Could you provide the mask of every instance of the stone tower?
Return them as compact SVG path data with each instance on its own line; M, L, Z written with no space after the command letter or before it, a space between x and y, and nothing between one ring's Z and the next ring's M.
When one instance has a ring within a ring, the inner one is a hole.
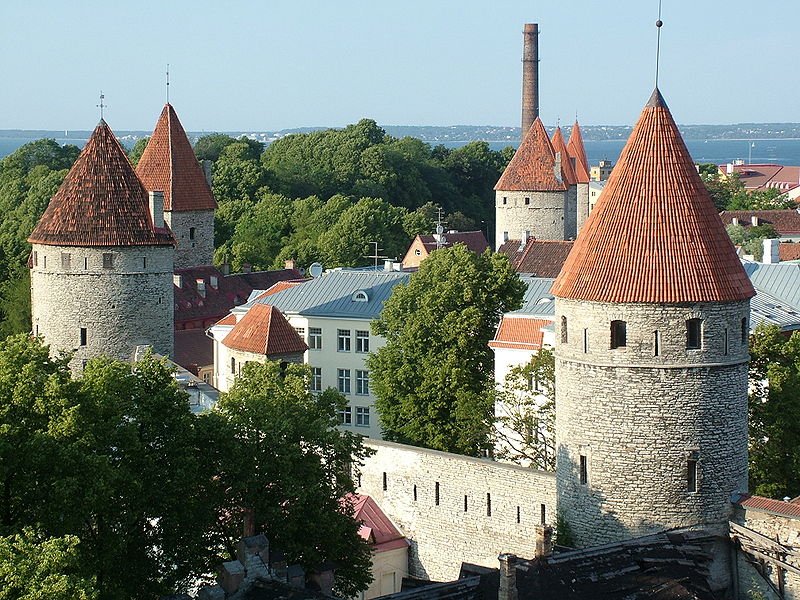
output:
M536 118L496 185L496 249L509 239L521 240L531 238L551 240L563 240L575 238L576 233L576 187L569 183L569 158L560 150L554 148L540 119Z
M177 241L175 268L179 269L212 264L214 251L214 213L217 205L203 171L181 124L172 106L166 103L150 140L137 165L136 172L148 191L164 190L164 217Z
M641 115L600 200L588 218L552 290L556 300L556 421L558 510L580 547L612 542L657 530L697 524L727 526L731 494L747 488L747 403L749 299L755 294L660 92L656 89Z
M576 176L577 224L577 231L580 232L587 217L589 212L589 193L590 171L580 128L578 121L576 119L572 127L567 145L567 151Z
M136 345L149 344L158 353L171 356L173 349L173 283L174 239L163 218L163 197L160 192L148 193L136 175L123 149L106 123L102 119L28 239L32 245L31 268L32 317L33 333L43 338L53 352L74 351L70 367L80 373L86 360L101 355L129 361Z

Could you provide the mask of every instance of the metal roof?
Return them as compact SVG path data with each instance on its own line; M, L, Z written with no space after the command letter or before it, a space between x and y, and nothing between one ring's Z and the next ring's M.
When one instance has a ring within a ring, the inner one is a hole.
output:
M783 331L792 331L800 329L800 309L790 305L756 287L756 296L751 299L750 309L750 327L752 331L760 324L775 325L779 326Z
M743 262L744 267L753 284L759 291L764 292L793 307L800 307L800 264L766 264L751 262Z
M390 296L395 285L406 283L411 273L406 272L388 272L343 269L327 271L320 277L261 299L253 300L238 308L247 309L255 303L274 305L285 314L297 314L305 316L316 316L367 319L371 320L379 316L385 302ZM354 299L357 292L364 292L367 301Z
M554 300L551 290L554 279L528 276L520 276L521 280L527 285L523 300L523 306L519 309L510 313L529 316L554 317L555 313Z

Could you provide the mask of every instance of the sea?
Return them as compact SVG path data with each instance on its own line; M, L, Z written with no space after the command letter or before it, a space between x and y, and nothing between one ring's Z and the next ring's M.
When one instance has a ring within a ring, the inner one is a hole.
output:
M800 165L800 139L787 139L741 139L737 140L725 139L700 140L694 139L685 140L690 153L695 162L722 164L738 159L754 164ZM626 140L584 140L588 161L594 165L601 160L616 162ZM12 153L18 148L34 139L29 137L0 137L0 158ZM55 140L60 144L73 144L81 148L88 141L84 137L59 137ZM516 143L505 141L489 141L490 147L495 151ZM469 142L452 141L444 144L449 147L460 147ZM123 144L130 147L135 143L135 139L122 139Z

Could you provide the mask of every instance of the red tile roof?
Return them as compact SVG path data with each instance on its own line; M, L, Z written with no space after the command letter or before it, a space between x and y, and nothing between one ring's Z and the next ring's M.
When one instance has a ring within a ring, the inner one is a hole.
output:
M528 350L537 350L542 348L543 338L542 328L552 324L551 321L511 315L506 315L502 319L495 336L489 343L490 348L504 348Z
M196 375L201 367L213 365L213 342L205 333L205 329L188 329L174 332L174 361L179 365Z
M71 246L148 246L175 245L174 237L168 228L154 228L150 213L148 193L136 175L124 150L105 121L101 120L28 239L32 243Z
M578 182L575 170L572 165L566 143L564 141L562 132L560 127L557 127L552 138L552 145L555 152L560 154L560 158L562 166L563 180L569 185L574 185Z
M508 256L515 271L532 275L537 277L556 278L560 272L574 243L573 241L544 240L531 239L523 246L520 240L508 240L497 251Z
M358 534L369 543L374 551L379 553L398 548L408 547L410 543L395 526L370 496L361 494L350 494L347 498L353 505L356 520L362 522Z
M232 326L236 324L236 314L230 313L215 323L215 325L224 326Z
M800 235L800 213L794 209L784 209L780 210L729 211L720 212L720 216L723 222L726 226L732 223L733 218L738 219L738 223L743 226L748 227L752 226L752 217L757 217L758 221L758 225L772 225L778 234L782 236L795 236Z
M557 178L555 174L555 153L541 120L537 117L495 186L494 190L511 191L564 191L568 188L562 178Z
M254 304L227 335L223 340L223 344L232 349L270 356L305 352L307 345L276 307L265 304Z
M489 246L483 231L458 232L454 230L443 234L445 238L444 247L449 247L459 243L464 245L471 251L479 254L484 252ZM437 249L437 243L433 235L419 235L420 240L423 244L428 253Z
M590 179L589 171L590 170L578 121L576 120L572 127L567 146L569 154L575 161L575 170L579 183L588 183Z
M788 242L781 242L779 245L779 257L781 261L791 261L800 260L800 243Z
M682 302L721 302L745 300L754 296L755 291L747 276L660 92L656 89L644 109L597 204L584 225L551 292L558 297L603 302L677 303Z
M747 190L776 188L783 192L789 192L800 185L800 166L787 166L771 164L744 164L742 165L732 165L733 171L738 174L741 181ZM728 165L719 165L721 174L727 174Z
M137 165L136 172L149 191L159 190L164 192L164 209L169 212L214 210L217 205L215 200L185 132L171 104L166 104L159 118L150 140Z
M745 495L739 500L739 504L748 509L758 510L771 513L778 515L796 518L800 518L800 504L793 502L787 502L780 500L776 500L758 496Z

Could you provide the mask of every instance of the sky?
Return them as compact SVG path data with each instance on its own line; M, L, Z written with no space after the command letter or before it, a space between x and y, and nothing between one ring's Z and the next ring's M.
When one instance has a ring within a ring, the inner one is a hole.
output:
M309 126L341 126L369 117L384 125L520 125L522 30L524 23L540 24L540 113L546 126L579 118L583 124L633 124L654 87L658 0L275 0L23 0L0 1L0 129L92 129L99 117L99 90L105 93L106 119L115 130L151 130L165 101L165 69L170 64L170 99L187 131L266 131ZM800 88L797 65L798 0L663 0L659 85L678 123L800 122Z

